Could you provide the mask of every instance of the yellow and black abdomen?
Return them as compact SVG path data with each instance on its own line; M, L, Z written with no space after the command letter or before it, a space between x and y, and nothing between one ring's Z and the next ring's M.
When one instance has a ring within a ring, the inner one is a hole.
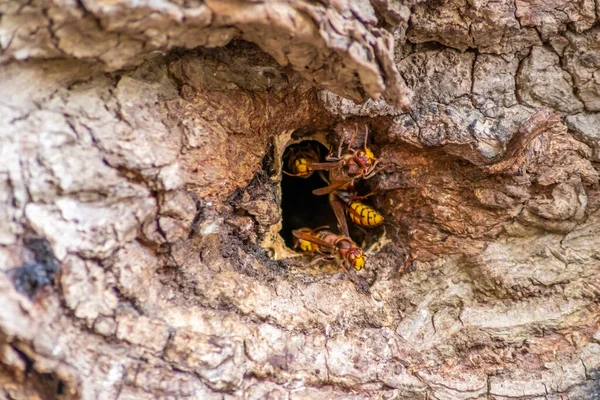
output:
M296 248L299 248L302 252L311 253L317 251L318 247L317 245L307 240L303 239L298 239L296 243Z
M383 222L384 218L378 211L371 207L362 203L358 202L352 202L346 206L348 207L346 211L351 221L358 225L365 227L375 227L379 225Z
M306 177L311 176L312 172L309 168L309 162L311 161L306 158L302 157L298 157L293 159L293 164L292 171L296 176L301 177Z

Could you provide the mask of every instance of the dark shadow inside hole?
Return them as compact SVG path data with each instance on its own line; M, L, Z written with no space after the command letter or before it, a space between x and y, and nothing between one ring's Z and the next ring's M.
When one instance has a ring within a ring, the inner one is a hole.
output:
M339 233L335 215L329 203L329 195L317 196L312 194L313 190L327 185L316 171L308 178L295 177L282 174L282 227L280 234L289 248L293 248L295 242L291 231L303 227L314 228L327 225L332 232ZM377 240L381 233L380 228L364 230L355 226L352 222L348 220L350 235L356 243L372 243ZM309 145L319 149L322 162L329 150L319 142L307 140L297 144L289 146L284 153L283 162L284 170L289 172L288 165L289 158L294 149L301 148ZM360 193L364 194L369 193L369 186L360 180L356 185ZM370 199L366 199L361 202L372 205Z
M328 196L317 196L312 194L313 190L327 185L317 173L313 173L310 177L306 178L295 177L283 174L282 179L282 228L280 233L286 244L289 248L293 248L294 242L292 231L303 227L315 228L320 226L327 225L334 231L337 231L337 223L328 201ZM294 149L298 149L309 145L319 149L322 158L328 153L328 149L320 143L316 141L302 141L304 142L289 146L284 153L283 162L284 170L289 172L288 163L290 155Z

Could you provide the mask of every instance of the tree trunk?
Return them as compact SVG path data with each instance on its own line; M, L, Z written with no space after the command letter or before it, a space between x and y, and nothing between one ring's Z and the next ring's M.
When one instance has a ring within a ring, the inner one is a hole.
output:
M219 398L600 399L600 193L598 185L600 150L600 4L591 0L521 0L493 2L386 0L259 2L240 1L170 2L32 0L0 3L0 384L0 399L74 399ZM343 274L336 262L315 263L292 249L286 227L332 220L333 211L303 186L309 181L283 175L289 145L313 139L334 150L356 131L360 142L365 128L369 131L368 145L380 160L375 176L362 181L361 194L374 191L367 201L383 214L386 225L361 235L368 263L362 272Z

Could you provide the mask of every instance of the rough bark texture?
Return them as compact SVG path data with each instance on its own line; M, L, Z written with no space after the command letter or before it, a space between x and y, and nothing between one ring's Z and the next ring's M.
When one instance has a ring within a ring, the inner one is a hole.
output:
M495 2L366 0L309 2L167 1L32 0L0 3L0 356L0 398L84 399L227 398L593 399L600 397L600 198L597 163L600 159L600 3L589 0L512 0ZM307 258L285 258L265 246L281 221L280 150L291 133L308 138L321 131L333 146L341 127L367 124L385 169L371 180L375 205L397 229L388 229L387 240L369 249L367 269L359 274L372 286L368 295L344 276L309 267Z

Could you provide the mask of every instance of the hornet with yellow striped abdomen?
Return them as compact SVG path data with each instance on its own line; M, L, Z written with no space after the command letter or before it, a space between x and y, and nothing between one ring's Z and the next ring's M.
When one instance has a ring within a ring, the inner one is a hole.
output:
M315 146L305 145L306 146L290 149L290 154L288 160L288 168L290 172L284 170L283 172L287 175L303 178L308 178L313 174L314 170L312 166L319 163L320 157L318 150Z
M364 268L365 264L365 256L362 250L354 242L350 237L343 235L338 235L324 229L328 227L320 227L315 229L303 228L292 231L295 241L296 247L300 247L301 250L307 249L307 252L321 254L321 256L314 260L313 263L322 260L333 259L337 259L346 273L348 272L347 267L351 267L358 271Z
M329 194L338 190L343 190L352 186L357 179L366 179L371 177L379 171L376 167L379 161L371 150L367 147L368 137L368 129L365 125L365 131L363 148L357 150L352 148L357 132L356 130L352 136L348 145L346 154L342 154L343 140L341 141L336 155L329 154L326 158L326 162L313 164L310 165L311 170L328 171L327 186L313 190L313 194L318 195L322 195Z
M333 210L337 220L339 229L342 235L350 237L346 216L354 223L362 227L371 228L377 227L384 222L384 217L375 208L358 201L371 195L359 196L354 185L350 183L345 189L341 189L335 190L329 193L329 202ZM329 185L328 179L320 171L321 177Z
M374 208L357 200L366 197L364 196L358 196L347 191L338 191L334 193L335 199L344 204L346 214L347 214L351 221L360 226L370 228L378 227L384 220L383 216Z

